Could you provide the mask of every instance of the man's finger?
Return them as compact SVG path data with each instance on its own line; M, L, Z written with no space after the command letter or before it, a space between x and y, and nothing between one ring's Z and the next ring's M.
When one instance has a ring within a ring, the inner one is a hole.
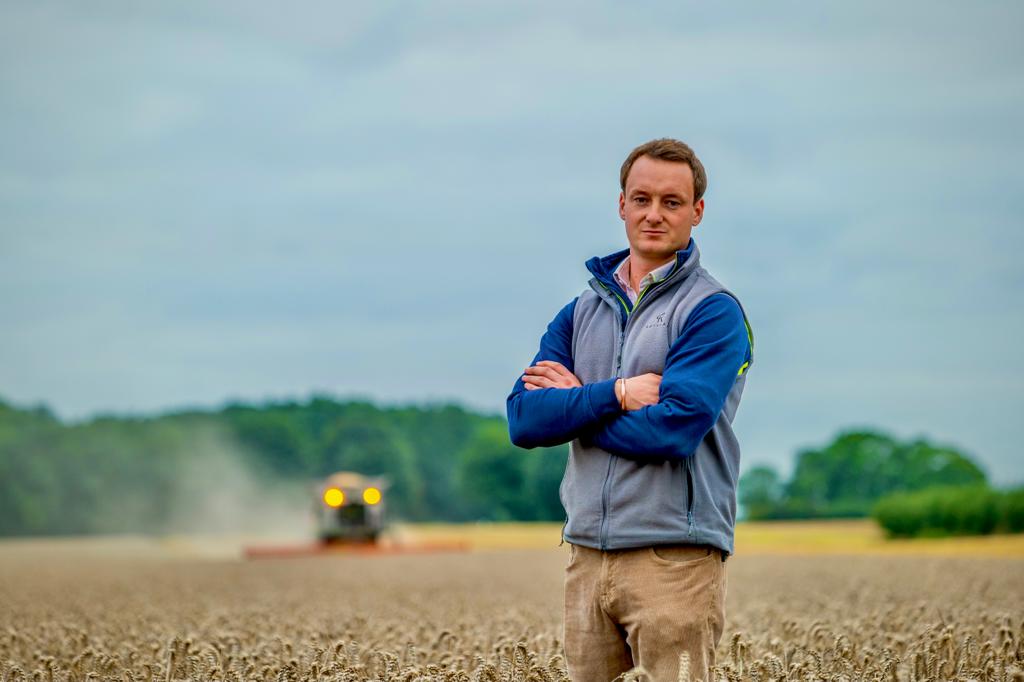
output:
M553 379L559 375L551 367L533 365L535 366L528 367L525 371L527 375L535 375L547 377Z
M537 366L544 366L552 368L556 372L560 374L567 375L571 374L567 368L563 365L555 361L542 360L537 363Z
M523 375L522 380L526 385L533 385L537 387L549 387L553 385L553 380L547 377L541 376Z
M542 367L549 368L554 374L555 379L561 387L578 387L583 385L576 375L566 367L560 363L553 361L539 361L535 367Z

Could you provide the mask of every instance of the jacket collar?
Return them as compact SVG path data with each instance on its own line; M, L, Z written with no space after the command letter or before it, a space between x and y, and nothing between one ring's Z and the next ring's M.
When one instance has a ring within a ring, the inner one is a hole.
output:
M615 281L613 274L618 265L629 255L629 248L601 257L594 257L586 261L586 267L597 280L606 287L625 296L621 289ZM694 240L691 238L686 248L676 252L676 264L664 281L674 280L684 278L699 265L699 250Z

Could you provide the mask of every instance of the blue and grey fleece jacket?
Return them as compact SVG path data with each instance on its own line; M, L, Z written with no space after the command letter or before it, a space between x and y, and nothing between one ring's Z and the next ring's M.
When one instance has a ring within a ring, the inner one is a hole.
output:
M587 261L591 286L556 315L544 334L533 362L555 360L574 372L584 386L571 389L546 388L527 391L520 377L506 401L512 443L527 448L572 442L559 496L568 516L562 537L569 542L603 550L681 543L710 544L732 554L740 451L732 426L753 357L753 340L747 317L738 299L700 266L698 249L692 239L686 249L676 253L676 263L669 276L641 291L634 306L612 277L615 269L628 254L627 250ZM615 395L614 380L654 372L662 375L658 404L623 413Z

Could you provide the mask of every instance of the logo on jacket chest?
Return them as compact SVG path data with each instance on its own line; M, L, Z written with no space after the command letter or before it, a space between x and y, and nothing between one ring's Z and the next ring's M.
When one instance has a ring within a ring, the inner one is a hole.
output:
M649 329L657 327L663 327L667 326L667 322L666 318L667 314L666 312L661 312L651 321L644 325L643 329Z

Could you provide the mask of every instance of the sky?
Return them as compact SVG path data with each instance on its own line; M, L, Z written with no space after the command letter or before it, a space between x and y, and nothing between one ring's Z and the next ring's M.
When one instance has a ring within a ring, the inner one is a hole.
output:
M584 260L626 246L617 210L619 165L633 147L656 136L683 139L697 151L709 174L705 218L694 234L706 268L740 297L754 327L755 357L736 422L745 468L765 462L787 472L798 449L824 445L840 430L868 427L959 447L979 460L996 484L1024 482L1016 428L1024 402L1013 360L1024 331L1022 248L1024 57L1019 38L1024 6L1015 2L618 3L326 2L288 6L259 2L0 2L0 399L20 405L46 404L65 419L219 406L230 400L304 399L315 393L369 398L384 404L450 401L496 413L555 312L589 285Z

